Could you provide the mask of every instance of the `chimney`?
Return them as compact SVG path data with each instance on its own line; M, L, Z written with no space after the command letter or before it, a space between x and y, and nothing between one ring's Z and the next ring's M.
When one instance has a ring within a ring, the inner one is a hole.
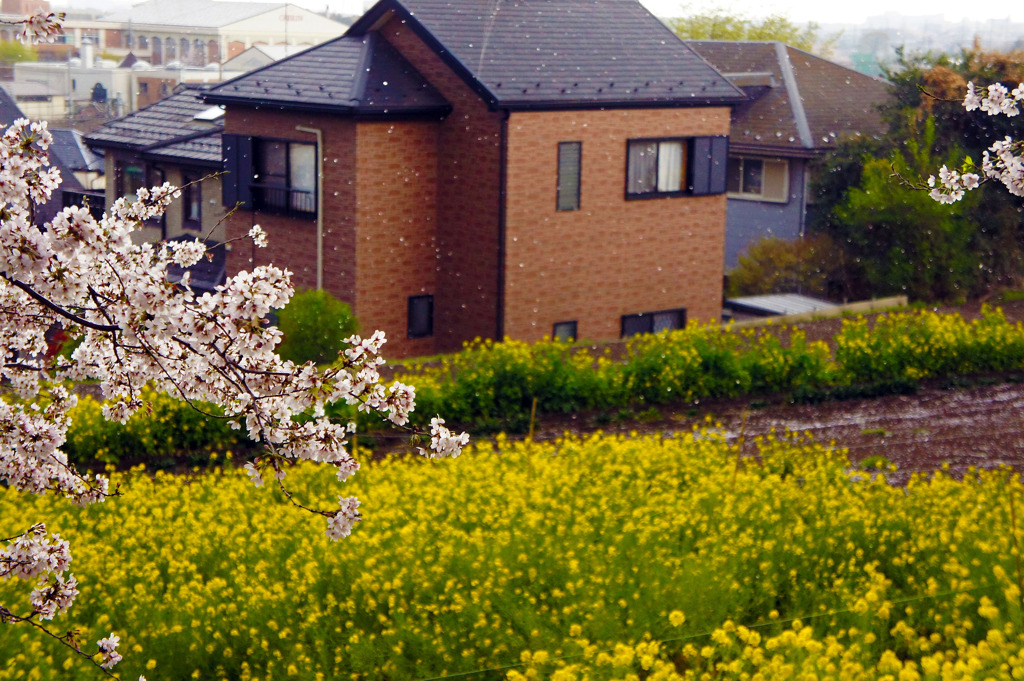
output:
M81 49L82 59L82 66L85 68L93 68L95 60L95 49L91 38L86 37L82 39L82 45Z

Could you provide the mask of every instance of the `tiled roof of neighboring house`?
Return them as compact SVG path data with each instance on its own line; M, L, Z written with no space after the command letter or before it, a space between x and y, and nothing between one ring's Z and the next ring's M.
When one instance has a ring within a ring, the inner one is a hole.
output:
M0 125L5 126L10 125L13 121L24 117L24 115L10 94L4 88L0 88Z
M31 97L51 97L55 95L61 95L66 94L46 83L30 81L4 81L0 86L9 94L16 98Z
M214 0L148 0L128 8L103 15L97 21L125 23L130 21L134 24L203 28L216 28L228 25L281 8L286 3L228 2L218 2Z
M390 11L398 15L492 106L515 108L551 108L670 105L727 103L741 100L744 96L636 0L518 0L503 3L495 0L382 0L352 26L346 35L361 35L375 29Z
M25 117L12 97L4 89L0 87L0 126L5 127L17 119ZM70 169L66 166L58 155L52 154L49 161L61 171L61 190L77 191L83 188L81 184ZM58 206L59 194L55 194L49 203Z
M221 133L223 129L223 117L217 117L210 104L203 101L202 95L210 85L204 84L185 84L172 95L119 119L110 122L87 135L85 139L88 144L102 148L127 149L139 152L146 158L178 161L219 167L221 163Z
M76 130L66 129L50 129L53 136L53 143L50 148L50 153L60 159L64 165L73 171L84 171L103 172L104 168L103 157L93 151L85 144L82 133Z
M690 46L747 92L750 100L734 109L730 145L732 149L806 155L832 148L840 138L861 134L871 136L883 133L884 127L877 107L889 97L889 85L884 81L855 71L779 42L687 41Z
M262 67L273 62L309 49L309 45L254 45L235 56L225 60L221 66L224 72L243 72Z
M393 47L374 33L360 37L341 37L216 86L207 93L206 100L211 103L239 103L286 109L318 110L359 114L406 113L442 115L448 112L450 105Z

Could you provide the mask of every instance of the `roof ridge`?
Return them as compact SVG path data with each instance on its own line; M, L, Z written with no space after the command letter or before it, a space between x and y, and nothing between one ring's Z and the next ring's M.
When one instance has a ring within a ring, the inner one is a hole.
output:
M801 143L804 147L810 148L814 147L809 124L800 94L793 67L788 55L787 46L779 41L772 41L775 45L775 49L783 80L794 116L794 118Z

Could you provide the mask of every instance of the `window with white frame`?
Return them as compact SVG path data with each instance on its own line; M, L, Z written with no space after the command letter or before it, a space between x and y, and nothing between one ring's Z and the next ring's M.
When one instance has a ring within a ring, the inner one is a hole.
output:
M732 156L728 158L727 177L727 191L730 198L785 203L789 198L789 165L787 160Z

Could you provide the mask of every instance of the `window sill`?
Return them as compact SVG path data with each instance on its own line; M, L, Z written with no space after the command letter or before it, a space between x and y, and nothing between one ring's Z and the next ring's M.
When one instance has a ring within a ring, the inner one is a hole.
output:
M727 193L727 198L745 201L780 204L788 204L790 199L777 199L765 197L761 195L737 193Z

